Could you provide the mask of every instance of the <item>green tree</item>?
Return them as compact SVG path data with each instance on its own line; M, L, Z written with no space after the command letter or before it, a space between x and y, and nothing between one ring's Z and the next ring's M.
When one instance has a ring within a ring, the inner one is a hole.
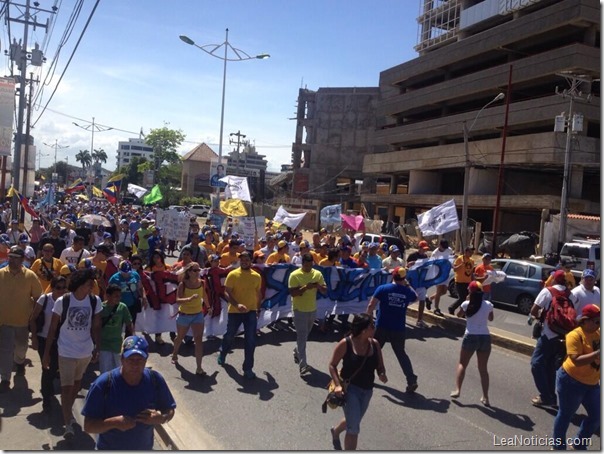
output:
M94 160L95 164L104 163L108 162L107 161L108 157L106 153L103 149L94 149L91 155L92 160Z
M90 166L92 162L92 158L91 153L87 150L80 150L75 156L76 161L80 162L82 166L83 171L85 171L87 167L89 167Z
M129 164L122 166L120 170L115 173L125 174L124 182L122 187L127 187L127 184L130 183L138 185L142 185L143 179L143 174L141 170L139 170L139 166L146 163L148 161L143 157L132 157Z
M173 164L177 164L181 162L181 157L177 150L184 140L186 136L179 130L169 129L166 124L161 128L152 129L145 138L145 143L153 148L154 157L152 162L148 162L139 166L139 171L150 170L155 170L155 183L169 186L173 186L170 182L173 178L168 166L163 166L164 163ZM180 178L179 176L177 186L180 186Z

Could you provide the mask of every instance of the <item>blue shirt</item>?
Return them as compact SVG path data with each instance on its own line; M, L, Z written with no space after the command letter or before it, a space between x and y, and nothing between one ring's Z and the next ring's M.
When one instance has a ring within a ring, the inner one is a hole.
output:
M382 260L380 256L376 255L369 255L365 258L368 264L370 269L381 269L382 267Z
M376 317L376 327L396 331L405 331L406 311L408 306L417 300L417 295L413 289L406 285L400 285L393 283L380 285L376 290L373 296L379 301Z
M164 412L170 409L176 408L176 403L164 379L158 372L154 372L155 378L151 378L151 372L148 368L144 370L141 382L137 385L131 386L126 383L120 372L120 367L99 376L92 384L89 390L81 414L92 419L104 419L115 416L123 415L135 418L142 410L152 409ZM126 431L114 429L98 435L97 449L128 450L153 450L153 426L141 423L137 423L135 427ZM112 374L110 384L108 374Z
M131 307L135 304L135 300L139 297L138 288L138 284L141 279L138 273L133 270L130 273L128 278L124 278L121 272L116 272L109 280L108 284L116 284L120 286L121 290L121 301L129 307Z

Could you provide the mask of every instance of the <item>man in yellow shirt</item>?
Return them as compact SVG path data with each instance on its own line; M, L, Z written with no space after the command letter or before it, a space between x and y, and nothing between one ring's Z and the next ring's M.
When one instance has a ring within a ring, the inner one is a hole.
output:
M284 240L280 240L277 245L278 249L274 252L269 255L266 261L267 266L268 265L280 263L290 263L291 261L290 257L287 253L288 249L288 243Z
M28 345L29 333L29 319L33 310L33 306L42 293L42 287L35 273L23 266L25 255L23 249L18 246L12 246L9 251L8 258L8 266L0 270L0 291L3 296L0 301L0 393L6 393L10 388L10 382L14 362L17 366L17 375L25 375L25 362Z
M468 286L472 279L474 266L474 262L472 258L474 248L470 246L466 246L463 254L458 257L454 262L453 267L455 278L455 285L458 296L457 300L448 307L449 314L453 315L455 311L466 299L468 295Z
M576 280L574 276L571 271L573 266L573 262L568 259L560 259L559 269L564 271L565 275L565 280L567 288L571 290L577 285ZM551 286L555 284L553 276L555 272L552 272L544 284L544 288Z
M36 274L40 282L44 292L50 291L49 289L52 278L59 275L63 263L57 258L53 258L54 250L54 246L50 243L45 243L42 247L42 257L34 261L30 269Z
M226 268L230 267L235 268L239 266L239 252L241 244L239 240L235 239L231 239L229 242L229 248L228 252L223 253L220 258L219 267Z
M251 269L252 260L250 254L246 251L239 254L240 267L231 271L225 281L225 295L228 302L228 311L227 330L223 338L217 362L221 366L225 364L226 356L230 350L234 338L240 325L243 324L244 332L244 355L243 370L245 379L255 379L257 375L253 372L254 360L254 354L256 342L257 316L260 312L262 299L261 284L261 276L255 271Z
M306 350L307 339L316 318L317 305L316 298L318 289L322 294L326 294L326 285L322 273L313 268L314 260L310 253L306 253L302 255L302 266L290 274L288 285L292 303L297 342L293 352L295 362L299 364L300 374L301 376L309 372L310 368L307 363Z

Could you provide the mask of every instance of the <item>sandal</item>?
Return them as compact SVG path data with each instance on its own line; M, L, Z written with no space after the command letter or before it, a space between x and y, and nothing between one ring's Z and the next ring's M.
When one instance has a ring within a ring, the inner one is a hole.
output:
M450 397L453 398L458 398L460 395L460 391L453 391L450 393Z
M207 376L207 374L202 368L198 368L195 373L198 376L203 377Z
M441 309L435 309L433 312L433 314L441 317L444 317L443 313L439 310Z
M342 447L341 442L338 436L336 436L334 428L332 427L330 430L332 437L332 443L334 450L343 450Z
M178 357L175 355L173 355L171 359L171 363L175 365L178 364Z
M488 398L483 397L482 396L480 400L483 405L487 407L490 407L490 404Z

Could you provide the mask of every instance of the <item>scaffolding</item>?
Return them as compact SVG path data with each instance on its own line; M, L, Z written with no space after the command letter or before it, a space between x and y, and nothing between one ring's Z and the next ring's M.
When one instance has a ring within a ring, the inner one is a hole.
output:
M420 0L420 14L417 19L418 24L418 35L417 44L414 49L419 53L423 53L457 39L461 4L461 0Z

